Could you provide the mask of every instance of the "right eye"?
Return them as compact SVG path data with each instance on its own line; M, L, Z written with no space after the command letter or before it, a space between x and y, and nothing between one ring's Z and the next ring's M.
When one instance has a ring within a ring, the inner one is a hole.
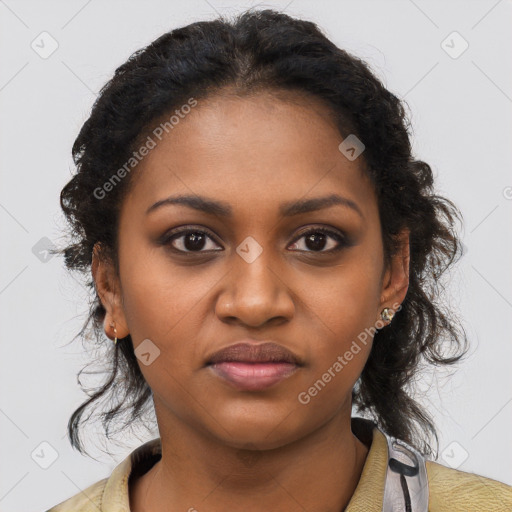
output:
M162 245L170 246L173 251L184 253L197 253L223 250L222 248L218 249L208 247L208 240L213 241L212 235L211 235L206 231L198 229L192 229L188 228L177 231L172 231L165 235L162 241ZM211 247L217 245L210 243Z

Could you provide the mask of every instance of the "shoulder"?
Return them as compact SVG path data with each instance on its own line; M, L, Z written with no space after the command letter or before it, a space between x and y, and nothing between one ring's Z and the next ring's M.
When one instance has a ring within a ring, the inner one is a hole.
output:
M47 512L98 512L98 510L102 510L102 499L108 477L93 484L77 494L46 511Z
M130 478L139 476L148 470L155 462L161 458L161 445L160 438L156 438L140 446L133 451L121 462L115 467L110 477L100 480L73 496L50 509L45 512L130 512Z
M512 511L512 486L503 483L486 477L453 469L431 461L426 461L426 467L429 484L429 512L466 512L479 511L508 512Z

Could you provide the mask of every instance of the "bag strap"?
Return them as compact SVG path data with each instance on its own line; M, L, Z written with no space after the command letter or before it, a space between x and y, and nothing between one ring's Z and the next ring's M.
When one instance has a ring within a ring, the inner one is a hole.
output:
M429 488L424 455L403 441L383 433L387 439L388 451L388 460L382 512L428 512Z

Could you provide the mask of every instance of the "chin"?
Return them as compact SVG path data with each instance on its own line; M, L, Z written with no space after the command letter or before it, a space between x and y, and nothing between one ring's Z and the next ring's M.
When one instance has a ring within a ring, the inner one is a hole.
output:
M300 439L316 428L316 425L307 425L308 418L301 418L299 414L300 409L270 407L268 403L262 401L253 407L247 404L234 405L232 403L224 409L220 407L216 409L215 421L209 421L210 434L227 445L237 448L267 450L279 448Z

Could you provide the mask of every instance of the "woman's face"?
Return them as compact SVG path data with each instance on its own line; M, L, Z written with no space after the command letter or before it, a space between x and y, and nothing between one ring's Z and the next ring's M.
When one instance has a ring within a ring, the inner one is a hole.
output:
M198 102L136 166L137 180L122 207L119 230L119 288L104 302L107 312L104 329L112 336L111 322L115 320L118 339L130 333L142 371L153 392L160 430L176 422L235 447L251 445L264 449L282 446L307 435L340 414L350 418L351 391L366 362L382 307L397 307L407 291L407 253L396 255L390 268L385 270L377 201L370 182L361 169L361 157L351 161L337 149L343 140L321 103L290 93L290 103L262 93L250 97L218 96ZM250 346L271 342L278 345L276 352L229 351L215 359L214 353L245 340ZM97 269L95 278L104 298L111 292L102 286ZM296 361L280 357L279 348L290 351ZM186 195L182 202L157 202ZM329 196L337 201L321 201Z

